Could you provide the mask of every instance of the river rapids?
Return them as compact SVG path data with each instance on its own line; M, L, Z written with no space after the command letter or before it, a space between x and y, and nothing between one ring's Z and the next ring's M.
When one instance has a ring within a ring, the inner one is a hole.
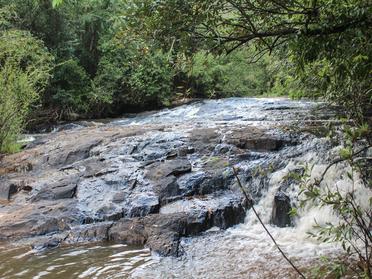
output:
M320 208L310 205L299 211L298 216L291 219L292 226L279 227L272 224L274 197L278 191L284 191L293 207L298 206L299 183L289 182L285 179L290 172L303 170L305 166L311 166L311 178L319 177L330 161L337 157L339 147L334 145L325 137L328 123L335 122L335 113L324 104L307 101L294 101L283 98L228 98L230 99L197 101L174 108L117 119L89 129L115 128L162 127L136 137L132 142L138 140L138 137L156 139L160 142L171 142L175 146L196 129L213 129L219 132L219 141L211 150L197 151L186 155L192 166L190 175L202 173L207 163L227 173L233 164L238 170L244 186L254 199L255 207L269 230L286 254L303 272L310 274L312 268L321 264L324 257L342 257L342 249L337 243L321 243L309 236L315 223L337 222L337 218L329 208ZM107 241L62 243L59 247L40 251L30 249L28 242L4 243L0 249L0 278L173 278L299 278L283 258L258 221L252 210L248 209L242 223L224 228L212 226L194 236L183 236L179 243L182 254L178 256L161 256L144 245L135 246ZM267 136L281 139L285 144L268 148L258 148L255 141L253 150L248 147L240 147L231 141L232 134L245 128L264 129ZM84 188L88 182L79 183L74 199L80 200L79 211L90 216L98 216L97 203ZM344 176L347 166L339 164L331 168L325 178L325 182L332 187L347 188L352 183ZM197 201L190 206L187 199L160 205L160 214L185 210L198 206ZM52 133L76 133L86 128L77 122L70 130L59 127ZM42 140L45 135L31 135L30 139ZM363 189L363 185L357 180L353 187ZM239 191L233 178L230 182L235 191ZM112 197L107 193L101 203ZM245 152L237 154L237 146ZM179 185L184 181L176 176ZM365 192L359 198L366 199ZM215 158L224 158L222 163ZM116 173L107 173L112 178ZM157 152L151 149L151 156ZM22 196L14 198L21 200Z

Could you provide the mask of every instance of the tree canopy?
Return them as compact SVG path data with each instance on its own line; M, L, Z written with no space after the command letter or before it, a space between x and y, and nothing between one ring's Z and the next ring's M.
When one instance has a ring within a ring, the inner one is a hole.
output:
M30 107L29 128L41 123L80 118L115 116L125 112L156 108L169 105L177 99L198 97L213 98L233 96L284 95L295 97L322 98L339 105L353 117L363 120L371 106L371 1L353 0L264 0L188 0L97 0L93 1L51 0L0 0L0 35L12 37L2 41L3 55L14 61L31 51L36 55L42 50L47 52L52 62L44 64L29 57L27 64L38 76L34 85L39 95L38 102ZM31 45L19 34L24 34L38 42L39 49L30 50ZM23 70L25 64L22 60L17 66Z

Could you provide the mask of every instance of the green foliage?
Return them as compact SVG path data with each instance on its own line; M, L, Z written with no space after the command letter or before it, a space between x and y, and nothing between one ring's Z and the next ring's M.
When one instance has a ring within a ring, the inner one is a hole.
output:
M42 108L54 110L61 119L74 115L78 117L95 117L110 114L119 114L129 110L155 108L169 104L177 97L215 97L259 95L268 91L271 81L268 69L268 58L256 64L250 64L252 50L246 49L235 53L230 56L219 56L209 54L202 49L210 46L190 35L189 30L194 29L205 19L204 14L199 14L205 5L201 4L196 8L185 1L143 1L131 0L125 1L103 0L62 1L44 0L36 1L10 0L0 0L4 20L0 22L1 29L16 28L29 31L32 35L41 39L55 57L57 65L52 72L52 77L42 97ZM191 12L194 17L184 17Z
M340 105L361 123L371 104L371 30L366 27L370 21L371 8L356 0L346 2L332 1L281 1L231 0L227 1L131 0L89 0L73 1L51 0L0 0L0 29L4 32L27 32L42 42L54 56L57 65L52 71L50 80L45 77L33 77L37 82L36 87L42 89L48 83L42 98L42 109L56 111L60 118L68 118L70 114L79 113L78 117L92 117L121 114L125 111L159 107L170 104L175 98L188 97L213 97L275 95L288 95L294 98L308 97L323 98ZM10 38L13 47L8 49L8 56L14 58L39 51L24 41ZM39 74L47 73L47 69L40 69ZM223 52L230 53L226 57Z
M53 59L44 46L42 41L35 39L28 31L12 30L0 31L0 65L2 66L6 64L11 65L14 69L18 68L27 74L29 78L36 90L40 90L45 87L50 76L51 62L52 64Z
M366 199L372 186L371 179L371 169L368 158L365 153L371 146L370 138L371 132L365 124L353 127L349 125L345 124L342 129L341 139L344 143L344 147L340 149L340 157L327 167L320 177L314 181L310 177L309 173L310 169L307 169L304 175L301 179L302 206L311 203L315 204L321 207L330 207L339 218L339 222L335 223L317 224L314 227L316 232L310 232L309 235L323 242L339 242L348 255L356 254L358 257L358 270L345 268L349 265L345 262L342 266L342 272L356 273L361 278L371 278L372 237L370 229L372 224L372 211L371 206L372 198L369 196L369 203L365 204L362 200L361 193L367 194ZM350 169L345 174L345 178L349 179L352 186L347 189L340 189L339 187L325 184L324 178L330 167L341 162L348 163ZM357 176L362 181L365 186L362 192L358 191L356 185ZM337 269L334 271L341 271Z
M150 50L144 42L131 42L123 43L115 38L103 45L102 50L103 55L99 65L97 76L95 81L102 92L107 92L113 99L114 105L114 109L121 109L126 106L133 107L155 107L168 104L172 95L174 71L170 63L168 55L159 50Z
M91 82L86 72L82 67L78 65L77 61L71 59L66 61L59 65L55 68L54 73L53 79L51 83L51 90L56 92L52 96L52 103L59 106L64 113L73 112L87 112L90 108L90 104L91 98L90 94L92 91Z
M297 77L295 69L295 64L291 61L290 57L280 58L281 55L278 55L271 58L270 62L267 67L268 68L269 76L271 76L271 82L270 86L268 90L269 95L276 96L288 96L294 99L300 99L305 96L305 92L307 89L301 81ZM307 96L314 99L319 96L308 94Z
M52 0L52 4L54 8L62 4L63 2L63 0Z
M336 279L343 278L346 274L347 276L347 267L344 262L328 258L328 257L320 257L322 264L319 266L314 267L311 269L310 278L318 279L327 278L338 278Z
M171 34L177 44L189 46L192 40L194 45L211 49L218 53L225 51L229 53L246 45L251 45L259 57L266 53L280 52L280 58L285 57L287 65L282 73L274 82L274 89L270 91L275 95L289 94L295 97L321 97L339 105L360 122L371 107L371 38L371 22L372 6L360 0L344 1L284 1L228 0L218 1L210 0L204 1L192 0L182 4L177 0L148 1L143 5L138 5L136 15L139 19L150 23L146 28L146 34L156 34L163 46L168 46L165 34Z
M16 151L17 147L15 143L19 134L24 126L30 108L38 98L48 81L53 58L47 51L40 40L35 39L28 31L13 30L8 30L0 31L0 152L11 152Z
M188 75L192 82L197 95L212 97L245 96L257 96L267 92L269 88L270 79L267 68L267 61L269 57L256 63L251 63L251 59L252 51L248 49L244 49L227 56L216 56L210 53L203 51L199 51L194 55Z
M12 27L12 22L14 22L16 17L15 9L14 5L8 5L0 7L0 30L4 30L8 29Z
M9 64L4 64L0 70L0 153L17 151L17 147L15 144L18 136L22 129L26 115L31 104L38 96L31 83L27 74Z

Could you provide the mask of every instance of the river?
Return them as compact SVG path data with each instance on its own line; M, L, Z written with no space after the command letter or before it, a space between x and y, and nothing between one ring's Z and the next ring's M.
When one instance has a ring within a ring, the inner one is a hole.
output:
M281 228L270 224L273 207L273 198L279 187L283 187L283 178L291 171L298 169L306 164L313 165L311 177L317 177L337 152L338 147L330 145L327 139L318 134L326 124L333 121L334 114L331 110L324 108L324 104L305 101L293 101L282 98L265 98L261 99L243 98L231 98L222 100L201 101L162 111L142 114L129 118L115 119L103 125L112 129L116 127L140 127L148 125L167 125L162 131L169 131L166 137L167 141L178 140L184 136L179 133L184 133L195 127L223 129L226 138L230 127L266 127L267 131L276 135L282 135L289 129L293 129L291 133L305 134L296 138L296 145L289 145L278 150L266 152L252 152L250 159L243 159L234 163L244 174L258 166L269 166L272 162L275 169L256 178L244 181L253 192L257 210L275 239L286 253L301 270L308 273L315 266L321 263L323 256L334 257L342 254L341 248L335 244L325 244L308 237L308 232L313 230L314 220L320 223L338 221L329 208L320 208L309 206L300 211L298 216L292 220L293 226ZM162 257L153 253L146 247L104 242L67 244L63 243L57 248L40 251L32 250L22 243L4 244L0 250L0 278L298 278L286 261L281 256L257 220L252 211L248 209L244 222L224 230L214 226L196 236L182 237L180 244L184 253L179 257ZM350 183L342 176L345 166L339 165L330 170L325 182L341 185ZM294 206L298 201L298 184L286 185L285 191ZM188 155L188 159L192 162L192 172L199 172L202 168L201 155ZM296 131L302 127L310 128L305 131ZM83 128L76 124L75 131Z

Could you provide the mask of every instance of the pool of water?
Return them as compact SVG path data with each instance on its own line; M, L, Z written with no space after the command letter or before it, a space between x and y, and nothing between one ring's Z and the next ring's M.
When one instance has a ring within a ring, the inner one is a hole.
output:
M36 254L27 247L14 247L4 246L0 248L0 278L4 279L11 278L31 278L35 279L40 278L49 279L84 278L128 278L133 271L139 267L143 267L152 262L150 251L142 247L131 247L121 244L91 244L89 245L82 245L66 246Z

